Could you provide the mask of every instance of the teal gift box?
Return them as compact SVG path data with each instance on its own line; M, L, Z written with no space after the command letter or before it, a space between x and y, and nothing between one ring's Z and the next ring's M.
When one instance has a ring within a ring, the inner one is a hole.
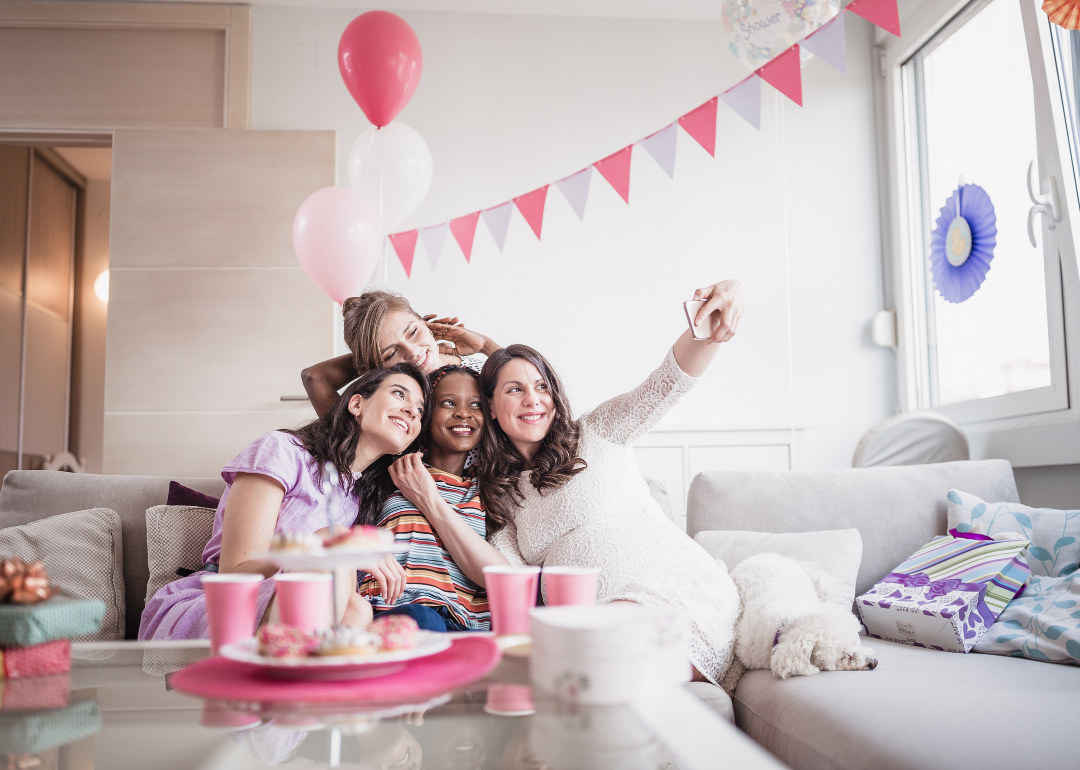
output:
M58 639L68 639L93 633L99 630L105 613L105 606L102 601L94 599L83 599L59 596L32 605L0 604L0 648L22 647L40 644Z

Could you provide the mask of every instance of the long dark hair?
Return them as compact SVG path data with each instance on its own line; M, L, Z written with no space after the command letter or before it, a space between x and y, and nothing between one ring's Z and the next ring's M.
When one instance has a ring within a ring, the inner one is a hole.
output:
M343 491L355 487L360 499L357 523L372 524L376 522L384 504L396 488L387 469L398 456L386 454L373 462L363 473L362 479L355 478L351 469L361 434L358 422L348 408L350 399L356 394L369 399L391 374L407 375L419 384L426 405L430 391L427 376L415 365L408 363L399 363L387 369L368 370L346 389L328 414L297 429L283 431L299 438L303 446L312 456L320 469L326 461L332 462L337 470ZM429 411L425 408L418 436L402 454L418 451L421 436L425 434Z
M552 366L539 352L526 345L514 344L496 352L487 359L480 376L480 390L485 418L482 437L478 478L481 496L485 504L488 522L487 531L489 537L510 523L513 512L524 501L519 485L520 474L526 470L531 470L530 482L539 492L559 488L588 466L577 454L581 429L579 423L571 418L571 410L560 379ZM528 464L496 420L491 418L491 406L501 369L512 359L523 359L535 366L548 387L554 404L554 416L550 429Z

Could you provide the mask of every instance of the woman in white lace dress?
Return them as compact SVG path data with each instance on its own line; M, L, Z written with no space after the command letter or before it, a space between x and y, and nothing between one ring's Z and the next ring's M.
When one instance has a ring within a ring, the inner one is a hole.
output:
M558 376L541 354L524 345L513 345L490 356L481 376L481 390L490 419L485 422L479 485L487 506L490 541L514 564L585 566L600 568L599 600L680 606L691 620L690 657L697 677L718 683L732 661L733 630L739 610L738 590L717 563L662 513L635 464L628 445L655 425L708 368L720 344L734 336L744 303L742 287L733 280L695 291L695 298L708 300L699 317L719 312L710 341L695 341L688 330L677 340L660 365L640 386L599 406L574 422Z

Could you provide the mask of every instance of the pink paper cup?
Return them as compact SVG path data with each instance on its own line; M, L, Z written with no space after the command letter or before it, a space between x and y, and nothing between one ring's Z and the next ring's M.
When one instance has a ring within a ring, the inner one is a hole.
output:
M332 601L332 575L327 573L297 573L280 573L274 577L279 616L283 625L309 631L325 628L331 625Z
M259 587L264 579L262 575L251 573L210 573L200 577L205 597L212 652L217 655L221 647L251 638L255 629Z
M530 622L529 611L535 606L540 568L532 566L519 567L509 566L489 566L483 568L492 620L492 631L497 635L526 634L530 633Z
M599 568L560 567L556 566L543 569L543 578L545 590L545 601L548 606L577 605L592 605L596 603L598 587Z
M535 713L535 708L532 697L532 688L524 685L492 684L488 687L486 704L483 710L487 713L499 716L525 716Z

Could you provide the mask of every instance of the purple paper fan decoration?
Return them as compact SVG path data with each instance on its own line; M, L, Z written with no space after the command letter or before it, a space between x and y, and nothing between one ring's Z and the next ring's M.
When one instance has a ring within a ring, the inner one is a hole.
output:
M977 185L961 184L948 199L940 211L931 239L931 268L935 286L942 298L951 303L960 303L970 298L980 288L990 268L996 241L996 217L993 205L986 191Z

